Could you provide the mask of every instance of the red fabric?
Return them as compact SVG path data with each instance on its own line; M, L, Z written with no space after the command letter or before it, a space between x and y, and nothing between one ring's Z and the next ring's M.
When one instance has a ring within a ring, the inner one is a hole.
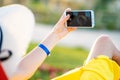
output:
M0 80L8 80L8 79L2 67L1 61L0 63Z

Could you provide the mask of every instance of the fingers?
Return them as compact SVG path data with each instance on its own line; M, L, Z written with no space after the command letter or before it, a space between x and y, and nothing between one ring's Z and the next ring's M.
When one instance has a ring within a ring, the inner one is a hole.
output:
M64 11L67 12L71 11L71 8L68 8Z
M64 17L62 21L63 25L70 17L70 15L68 15ZM70 27L68 28L67 28L69 32L72 31L76 30L78 28L74 27Z
M64 24L66 23L64 22L68 22L67 21L70 17L69 13L66 17L66 12L72 11L71 10L71 8L67 8L64 12L60 20L61 23ZM70 32L73 31L77 29L76 27L70 27L72 28L68 28L66 29Z
M66 12L72 11L71 10L71 8L67 8L64 12L61 18L62 23L65 23L70 17L70 15L67 15L66 17Z
M69 32L73 31L77 29L77 27L73 27L71 28L67 28Z
M64 18L66 16L66 12L72 11L71 10L71 8L66 8L68 9L65 9L63 14L61 18Z
M69 18L66 20L66 12L71 11L71 8L67 8L64 12L62 16L59 21L65 23L63 22L67 21ZM65 18L65 21L64 20Z
M61 21L63 23L67 22L67 21L70 17L70 15L68 15L64 17Z

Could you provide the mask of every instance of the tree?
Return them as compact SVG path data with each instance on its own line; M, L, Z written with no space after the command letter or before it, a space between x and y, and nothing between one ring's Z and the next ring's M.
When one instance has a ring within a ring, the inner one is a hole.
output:
M96 17L95 15L96 20L95 18L96 22L96 27L99 28L104 29L108 29L112 30L117 29L117 27L116 22L118 21L116 21L118 17L117 18L118 14L116 12L112 12L111 9L108 8L113 5L110 4L112 4L116 1L114 0L97 0L95 6L94 6Z

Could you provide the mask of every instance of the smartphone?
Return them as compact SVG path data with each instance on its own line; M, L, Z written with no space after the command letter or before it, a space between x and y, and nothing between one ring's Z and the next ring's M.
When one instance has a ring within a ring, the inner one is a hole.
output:
M68 15L69 13L70 17L67 21L66 24L67 27L75 27L88 28L93 28L95 24L94 21L94 14L93 10L71 10L73 11L66 12L66 15Z

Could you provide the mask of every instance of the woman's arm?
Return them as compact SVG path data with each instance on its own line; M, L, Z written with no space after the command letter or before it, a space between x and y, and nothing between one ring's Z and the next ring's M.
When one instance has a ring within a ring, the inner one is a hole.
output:
M46 58L47 56L46 52L41 48L38 46L37 47L33 49L30 53L23 58L19 64L15 72L11 78L9 79L14 80L26 80L30 78L35 72L37 69L43 62ZM71 31L73 31L77 28L68 28L65 26L65 22L69 19L69 15L66 16L65 13L64 11L64 13L58 22L54 27L52 31L48 34L48 36L44 39L42 39L44 40L40 43L46 46L49 51L51 51L56 44L60 40L65 36ZM70 11L69 7L68 9L65 10Z

